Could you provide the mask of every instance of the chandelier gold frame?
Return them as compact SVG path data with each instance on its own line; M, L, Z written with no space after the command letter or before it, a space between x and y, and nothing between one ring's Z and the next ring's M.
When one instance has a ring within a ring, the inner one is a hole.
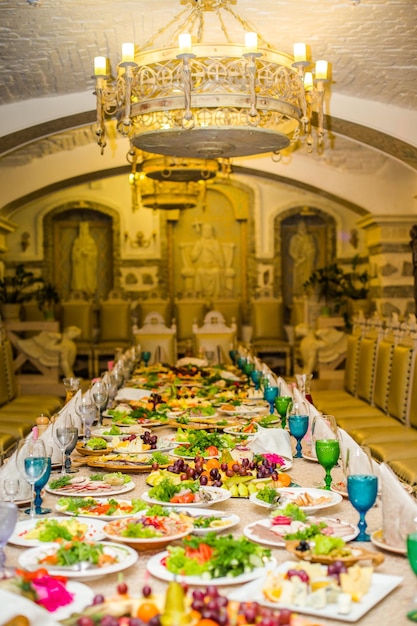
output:
M252 155L271 152L276 153L299 140L300 132L307 134L307 145L312 146L311 119L314 108L318 114L318 138L321 145L323 134L323 94L327 75L306 72L310 64L305 54L300 58L275 50L258 35L261 44L239 45L231 42L226 26L226 18L236 20L246 34L253 35L253 27L232 9L237 0L180 0L187 8L153 36L140 52L128 43L118 68L118 77L113 82L109 77L107 62L104 57L97 57L95 65L97 114L97 138L102 150L105 145L105 118L116 118L118 131L129 138L133 146L147 152L177 157L213 159ZM225 34L226 42L211 44L202 42L207 12L214 12L220 23L219 33ZM173 31L180 36L180 46L171 44L160 48L152 48L156 40ZM181 35L189 38L181 47ZM185 13L185 21L179 22Z

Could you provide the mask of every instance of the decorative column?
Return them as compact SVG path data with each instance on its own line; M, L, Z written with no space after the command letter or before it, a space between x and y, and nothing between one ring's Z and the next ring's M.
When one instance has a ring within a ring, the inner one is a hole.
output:
M410 249L410 231L413 226L417 234L416 218L412 216L369 215L358 221L358 226L365 231L365 239L369 254L371 281L371 287L370 296L376 304L377 311L384 317L390 317L393 312L403 317L415 312L415 302L416 292L414 283L417 272L416 266L417 258L413 259ZM417 243L413 244L417 249Z

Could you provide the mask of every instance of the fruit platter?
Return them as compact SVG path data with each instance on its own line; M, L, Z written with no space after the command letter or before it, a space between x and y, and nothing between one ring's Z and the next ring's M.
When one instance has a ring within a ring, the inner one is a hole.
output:
M221 487L228 490L232 497L249 498L252 494L256 494L268 487L272 488L287 487L292 485L292 478L285 472L281 472L279 468L281 467L280 461L285 461L276 455L259 455L250 461L246 457L239 462L232 459L228 461L215 458L207 459L197 456L191 462L182 458L176 459L168 465L167 469L155 468L147 478L147 484L153 487L159 484L166 478L178 485L184 481L198 479L201 485Z

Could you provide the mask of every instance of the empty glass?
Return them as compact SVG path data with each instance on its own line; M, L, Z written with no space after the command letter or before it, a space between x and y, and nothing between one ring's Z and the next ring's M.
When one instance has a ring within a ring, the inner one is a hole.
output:
M334 416L328 415L322 415L313 417L312 428L312 441L318 461L325 470L325 489L330 490L332 480L331 475L331 470L337 463L340 453L340 448L337 425Z
M52 512L51 508L46 508L42 507L43 498L42 497L42 490L49 480L51 471L53 450L52 446L46 445L47 463L46 469L43 475L36 481L34 485L35 495L34 501L35 507L35 512L36 516L48 514ZM29 514L29 509L24 512Z
M95 382L92 386L90 392L91 392L91 396L96 406L97 412L97 421L100 426L101 424L102 410L105 408L108 400L108 392L106 384L100 379Z
M142 359L144 363L144 366L147 367L151 357L151 352L147 351L142 351Z
M281 426L284 430L286 427L287 414L289 409L292 402L292 396L278 396L275 401L275 407L277 411L281 418Z
M8 500L13 503L15 499L19 492L20 487L20 483L19 479L15 478L5 478L3 481L3 490L6 496L8 496Z
M6 566L5 568L6 558L4 548L8 540L13 533L16 524L18 512L17 507L13 502L0 501L0 569L2 578L6 578Z
M81 378L72 377L68 377L70 378L65 378L64 377L63 382L66 392L65 403L72 399L73 396L75 395L79 388Z
M309 424L309 418L306 402L293 402L288 411L287 416L290 434L296 439L296 452L294 456L296 458L303 458L301 441L307 432Z
M70 429L71 434L71 438L65 450L65 473L69 474L70 473L75 473L80 470L72 468L71 454L75 447L78 441L78 437L79 433L78 428L73 425Z
M271 416L274 412L275 406L275 402L278 396L279 392L279 390L277 386L268 386L264 387L264 399L268 402L269 406L269 412Z
M31 438L20 442L17 454L17 465L21 474L31 486L32 490L31 499L31 506L28 512L33 519L36 515L34 499L35 495L34 485L43 475L47 469L48 459L44 442L40 439L35 440Z
M90 438L91 434L91 428L96 418L96 406L91 399L89 395L86 395L81 398L81 400L75 404L75 410L82 422L83 426L83 441L85 445Z
M71 441L74 435L73 429L73 425L71 417L69 413L61 414L53 424L53 437L61 452L62 456L62 464L61 473L66 475L65 460L65 452Z

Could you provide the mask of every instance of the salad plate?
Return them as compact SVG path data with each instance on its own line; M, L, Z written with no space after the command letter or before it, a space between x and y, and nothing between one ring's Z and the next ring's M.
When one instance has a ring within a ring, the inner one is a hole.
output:
M351 611L346 614L337 612L337 604L327 604L324 608L320 609L309 606L294 605L285 603L285 607L296 613L306 614L325 619L349 622L351 623L356 622L360 619L403 582L403 577L374 573L372 576L371 585L369 591L363 596L359 602L352 602ZM266 582L267 574L265 571L259 578L239 588L234 590L228 594L228 599L239 602L246 601L249 597L252 602L256 602L265 607L276 609L283 605L278 602L273 602L266 599L263 590ZM294 562L288 561L279 565L275 572L280 572L284 573L294 566Z
M342 496L334 492L316 488L290 487L288 488L280 488L276 490L280 497L279 502L271 504L258 498L256 493L250 495L250 500L255 504L262 507L272 509L281 507L291 502L297 505L302 510L306 512L311 512L331 507L339 504L342 500Z
M54 542L54 539L46 541L36 537L37 531L45 533L45 538L47 535L47 527L52 521L60 524L71 534L73 539L81 535L82 540L91 541L99 541L105 538L105 534L103 531L105 525L104 522L97 520L92 520L84 522L79 522L75 519L62 517L50 517L46 518L37 518L29 520L18 521L11 537L9 538L8 543L28 548L42 546L48 543Z
M241 404L241 405L229 409L225 409L219 408L219 413L230 416L239 416L237 415L246 416L254 416L266 411L266 407L262 406L252 405L253 406L245 405Z
M45 487L46 491L52 494L62 496L62 495L79 496L92 496L96 497L105 496L111 496L123 494L129 492L135 488L135 483L131 480L121 485L113 485L103 480L95 481L91 480L87 477L77 477L70 478L70 482L59 487L50 487L57 481L52 481Z
M46 569L51 575L61 575L70 578L89 580L89 579L100 578L108 574L116 573L124 570L133 565L138 559L138 553L133 549L128 546L110 542L102 543L98 542L96 545L103 545L103 554L116 560L115 562L101 566L91 565L88 569L78 568L77 564L73 566L49 566L48 563L44 563L44 559L53 556L59 550L60 546L56 544L47 544L46 546L30 548L22 553L18 558L19 565L29 571L33 571L42 567Z
M55 507L56 511L64 515L84 517L107 521L131 516L145 509L144 508L135 506L135 501L114 499L113 497L111 503L106 499L97 499L88 497L84 499L80 499L80 503L72 498L60 498Z
M200 497L196 502L180 503L166 502L150 497L148 490L141 495L141 499L150 504L159 504L165 506L172 506L177 508L202 507L208 507L226 500L231 497L231 493L226 489L220 487L204 486L199 489L198 493Z
M181 509L181 512L188 516L192 519L194 526L192 530L192 534L199 535L204 535L211 531L221 532L229 529L240 523L240 517L236 514L230 514L223 512L210 509Z
M404 547L394 546L390 545L385 542L383 533L383 529L378 529L380 530L374 531L371 535L371 542L377 547L386 551L391 552L397 554L404 555L408 554L404 543Z
M251 540L269 546L282 548L286 546L284 535L291 533L295 533L301 525L300 522L285 524L273 525L272 518L263 518L250 523L243 530L243 534ZM328 532L322 534L328 534L333 537L341 537L347 542L354 540L360 530L352 524L337 519L321 517L309 517L303 525L304 528L312 524L326 523L328 529L332 531Z
M111 426L98 429L92 431L91 434L94 437L100 437L110 442L114 440L114 438L118 438L122 436L125 436L129 434L134 434L139 435L143 433L143 429L140 425L127 427L127 429L119 430L118 434L110 434Z
M108 471L121 471L125 473L133 473L150 472L152 469L152 454L125 454L111 454L107 456L95 457L88 458L87 465L90 467L98 469L105 469ZM168 464L161 464L158 466L162 469L168 467Z
M272 557L267 560L264 566L255 568L250 571L234 577L225 576L217 578L212 578L208 579L204 576L188 575L184 575L180 576L169 572L164 564L164 560L169 555L168 550L155 555L148 560L147 565L147 569L150 574L155 577L168 582L178 580L189 585L206 585L208 584L217 586L232 585L240 585L258 578L268 571L273 570L276 566L276 560Z
M104 534L108 539L126 544L138 550L153 549L160 549L172 542L188 535L193 531L193 524L191 520L177 515L161 516L152 515L148 520L145 512L137 517L131 517L113 521L105 525L104 530ZM155 532L155 536L139 537L125 535L127 530L139 524L142 529Z

